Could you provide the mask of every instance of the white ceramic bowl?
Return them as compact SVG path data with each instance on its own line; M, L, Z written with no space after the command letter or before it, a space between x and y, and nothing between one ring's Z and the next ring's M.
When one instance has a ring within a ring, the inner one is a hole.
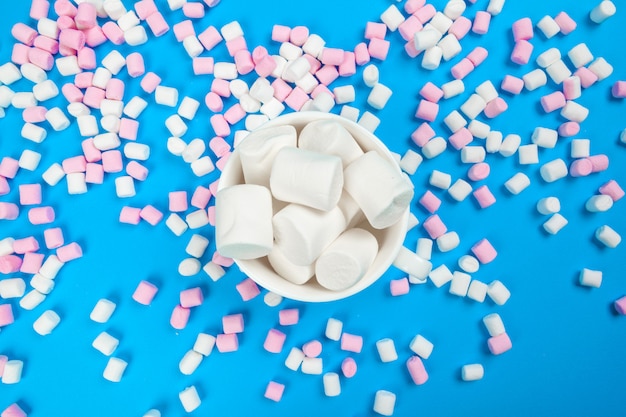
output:
M301 285L295 284L281 277L273 270L266 257L253 260L234 260L242 272L266 289L291 299L309 302L326 302L345 298L355 294L370 286L385 273L392 263L404 242L409 214L408 207L399 221L387 229L379 230L368 228L378 240L379 252L365 275L354 285L342 291L331 291L319 285L314 277L306 283ZM316 120L325 119L334 120L342 124L352 135L364 151L375 150L393 165L400 173L400 168L385 145L373 134L354 122L334 114L310 111L306 112L292 113L275 118L262 126L262 128L284 125L293 125L298 132L308 123ZM223 170L219 182L219 189L244 182L241 164L236 148Z

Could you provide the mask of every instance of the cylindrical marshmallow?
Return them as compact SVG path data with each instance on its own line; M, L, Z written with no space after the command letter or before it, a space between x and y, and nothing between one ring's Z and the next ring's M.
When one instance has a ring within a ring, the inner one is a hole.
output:
M303 128L298 137L298 147L314 151L327 153L333 155L339 156L342 160L344 168L346 166L363 154L363 152L350 133L338 122L331 120L320 120L309 123Z
M380 390L376 392L373 407L373 411L381 415L386 416L392 416L395 408L396 396L395 394L389 391L385 390Z
M482 379L484 375L484 367L480 364L469 364L463 366L461 370L461 377L463 381L474 381Z
M591 197L586 201L585 206L586 209L591 212L604 212L609 210L613 205L613 199L608 195L601 194L599 195L595 195Z
M568 169L566 163L561 159L559 158L552 161L548 162L541 166L540 173L545 182L553 182L557 180L565 177L568 173Z
M236 259L253 259L268 255L273 245L272 212L272 198L268 188L252 184L242 184L228 187L221 190L217 193L215 214L216 218L215 235L217 249L221 255Z
M33 324L33 329L39 334L43 336L50 334L54 329L60 322L60 318L58 314L52 310L47 310L38 318L37 318Z
M103 377L108 380L112 382L120 382L123 374L127 366L127 362L121 359L115 357L111 357L108 362L103 373Z
M608 18L612 16L616 13L616 6L612 1L608 0L603 0L596 6L591 10L589 16L590 20L595 23L599 24L603 22Z
M186 388L179 393L179 399L185 411L189 413L193 411L198 408L201 404L201 400L196 388L192 384L192 386Z
M193 350L188 350L185 354L179 363L179 368L180 372L184 375L192 375L201 363L203 358L202 354Z
M606 246L610 248L614 248L618 246L621 242L621 236L613 229L609 225L604 225L595 230L595 238Z
M274 245L271 252L268 255L268 260L274 271L284 278L289 281L296 284L304 284L314 275L315 271L314 264L306 265L297 265L290 261L283 253L278 245Z
M339 375L334 372L329 372L323 375L323 382L324 392L326 396L332 397L337 396L341 393L341 389Z

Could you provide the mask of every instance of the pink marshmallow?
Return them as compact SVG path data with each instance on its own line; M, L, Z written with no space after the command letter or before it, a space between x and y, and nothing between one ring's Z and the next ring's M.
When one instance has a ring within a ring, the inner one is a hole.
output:
M417 385L421 385L427 382L429 376L420 357L415 355L409 358L406 363L407 368L410 376L413 382Z
M191 36L196 36L192 21L190 20L184 20L180 22L175 24L174 24L172 28L177 41L182 42L186 37Z
M89 47L85 47L77 52L77 62L79 67L84 70L91 70L95 69L97 65L96 62L96 58L95 51Z
M626 98L626 81L617 81L613 84L612 89L612 93L613 97L618 98Z
M18 217L19 213L19 208L16 204L4 202L0 202L0 220L14 220Z
M24 44L28 46L32 46L35 38L38 36L38 32L34 29L30 27L23 23L17 23L12 26L11 30L11 34L15 39Z
M177 305L173 310L170 319L170 324L174 329L181 330L185 328L189 320L190 314L190 309L180 306L182 305Z
M151 205L147 205L141 209L140 214L140 218L144 220L150 224L150 225L154 226L160 222L163 218L163 213Z
M169 204L169 210L172 212L183 212L188 209L187 196L187 191L173 191L168 194Z
M448 30L448 33L451 34L457 38L457 40L460 40L466 36L472 28L473 25L471 20L464 16L461 16L455 20L452 24Z
M96 7L93 3L86 2L78 4L76 16L74 18L76 24L79 29L88 29L93 27L97 25L97 12Z
M324 85L329 85L339 77L339 73L336 67L332 65L324 65L315 73L315 77Z
M434 215L428 217L422 224L424 228L430 237L431 239L435 239L441 236L447 232L447 228L438 215L434 213Z
M393 280L390 281L390 292L392 296L398 296L408 294L409 290L409 283L408 278L404 277L404 278Z
M46 37L46 36L41 35L36 37L33 43L33 46L40 49L45 51L53 55L57 54L59 51L59 44L57 40ZM27 53L26 58L24 62L28 62Z
M384 23L376 22L370 22L372 21L366 23L366 27L364 37L369 40L375 38L384 39L386 35L387 27Z
M483 47L478 46L473 49L466 57L466 58L470 60L474 66L475 67L477 67L484 62L484 61L488 56L488 50Z
M425 5L426 0L407 0L404 6L404 11L409 14L413 14L416 12Z
M429 190L427 190L418 201L428 212L432 214L436 212L439 208L441 204L441 200Z
M220 97L227 98L231 96L230 85L229 81L221 79L214 79L211 84L211 91L219 95Z
M117 173L123 171L123 162L121 152L117 150L110 150L102 153L102 165L105 173Z
M295 87L287 97L286 97L284 102L287 106L295 111L299 111L302 107L309 99L309 97L307 93L299 87Z
M118 134L120 138L135 141L137 138L138 131L139 125L139 121L127 118L121 118L120 121L119 130Z
M22 115L24 122L31 123L39 123L45 121L45 115L48 111L45 107L41 106L33 106L27 108L23 110Z
M398 31L402 37L406 41L411 41L413 38L415 33L421 30L423 27L422 23L416 17L411 15L403 22L398 26Z
M120 27L116 23L112 21L106 21L102 26L102 30L107 39L108 39L115 45L121 45L125 42L124 33Z
M16 403L14 403L8 406L0 415L0 417L27 417L27 413Z
M85 172L86 168L86 162L87 164L86 158L82 155L78 155L78 156L67 158L62 161L62 165L63 169L66 174L80 172Z
M569 171L570 176L575 177L580 177L587 176L593 172L593 164L589 158L582 158L573 161L570 166Z
M45 0L32 0L31 5L29 12L29 17L35 20L39 20L47 17L50 9L50 5L49 1Z
M146 20L147 17L156 12L158 12L156 5L153 0L142 0L135 3L133 7L137 16L141 20Z
M200 209L205 209L210 201L211 196L211 192L208 188L201 186L197 186L191 198L191 206Z
M506 332L496 336L490 337L488 340L488 348L492 354L497 355L504 353L512 348L512 343L507 333Z
M28 50L28 61L46 71L50 71L54 65L54 58L51 53L41 49L34 47L29 49Z
M626 296L623 296L615 301L614 303L614 307L617 312L621 315L626 315Z
M84 31L86 36L86 45L91 48L94 48L105 43L108 39L103 31L100 26L96 26Z
M363 345L363 340L362 336L343 332L341 337L340 346L341 350L348 351L356 353L360 353L362 349Z
M497 252L490 242L485 238L484 238L472 246L471 250L474 255L482 264L486 264L491 262L497 257Z
M145 68L144 59L142 55L137 52L133 52L126 57L126 67L129 75L133 78L139 77L145 73Z
M198 39L207 51L209 51L222 41L223 39L218 30L214 26L210 26L198 35Z
M566 100L573 100L580 97L581 93L580 88L582 86L579 78L574 76L566 78L563 82L563 93Z
M423 6L413 13L414 16L423 24L424 24L429 21L432 17L434 17L437 11L433 5L429 3Z
M17 65L20 65L31 62L30 59L30 52L31 48L23 44L19 43L14 43L11 54L11 62ZM44 52L48 52L49 56L52 57L52 52L41 49L38 47L36 48Z
M512 24L512 29L513 35L515 43L521 40L528 40L534 37L533 25L530 18L526 17L518 20Z
M471 73L475 68L474 64L467 58L463 58L450 69L452 76L456 79L461 79L461 80Z
M132 295L133 300L143 305L150 305L155 296L159 289L153 284L147 281L141 280Z
M121 223L136 225L140 223L141 217L140 218L141 209L139 208L125 206L120 210L119 221Z
M214 65L214 57L196 57L192 59L192 65L193 71L195 75L205 75L213 73Z
M77 9L75 5L68 0L56 0L54 3L54 7L55 13L59 16L68 16L73 18L77 14Z
M33 274L38 273L40 269L44 259L44 254L36 253L26 253L24 255L22 264L20 268L20 272L29 274Z
M448 143L453 147L458 150L460 150L467 145L473 141L473 136L467 128L463 127L448 137Z
M19 185L19 191L20 205L36 205L41 204L42 198L41 185L37 183L35 184L23 184Z
M272 26L271 39L276 42L282 43L290 41L290 36L291 28L283 25L276 24Z
M351 76L356 74L356 60L355 53L350 51L345 51L344 58L343 62L339 65L338 70L340 76L345 77ZM381 60L383 54L382 49L380 52ZM386 58L386 51L384 54Z
M77 50L81 49L85 46L86 38L85 34L82 31L74 29L65 29L60 31L58 40L59 40L59 45Z
M516 42L510 57L511 61L519 65L526 65L529 61L534 47L531 43L523 39Z
M92 184L102 184L104 180L104 170L102 165L95 163L87 163L85 173L85 182Z
M233 314L231 315L227 315L222 317L222 325L224 334L242 333L244 330L244 319L242 314Z
M356 362L353 358L349 357L348 357L343 360L341 364L341 368L343 375L347 378L351 378L355 376L357 371L357 366Z
M259 63L262 59L268 56L268 52L266 48L264 46L258 45L260 46L255 47L252 52L252 57L253 61L255 64Z
M420 100L416 113L415 112L415 117L429 122L433 122L436 118L439 110L438 104L431 102L427 100Z
M239 293L243 301L248 301L254 298L260 294L260 290L257 284L250 278L246 278L242 281L236 285L236 289Z
M65 245L57 248L56 254L60 261L64 262L68 262L82 257L83 253L82 249L78 243L74 242Z
M12 308L11 304L0 304L0 327L3 327L13 323L14 321L14 317Z
M74 84L69 83L62 85L61 91L63 95L69 103L75 103L84 101L84 95L82 91L77 87Z
M208 215L209 225L214 226L215 226L215 206L210 206L207 211L208 213Z
M58 227L53 228L49 228L44 231L44 239L46 248L51 249L56 249L64 244L64 238L62 229Z
M238 74L245 75L251 73L255 69L255 65L252 59L251 53L247 50L243 49L238 51L234 55L234 59Z
M243 36L239 36L237 37L226 41L226 47L228 52L231 57L235 56L237 52L244 50L248 50L246 41L244 37Z
M217 136L212 138L209 142L209 147L214 154L218 157L222 157L223 156L231 151L231 146L221 137Z
M154 36L159 37L163 35L168 32L170 28L167 22L163 16L160 12L156 12L146 17L146 22L148 26L154 35Z
M477 11L474 20L472 27L472 32L481 35L483 35L487 33L489 29L491 18L491 14L485 11Z
M368 44L368 50L370 57L375 58L381 60L385 60L388 54L389 49L390 45L390 42L384 39L372 38Z
M79 88L81 89L85 89L92 86L94 84L92 84L94 73L89 71L85 71L75 75L74 80L74 85Z
M19 161L13 158L9 157L3 157L0 163L0 175L6 178L13 179L17 173L19 168Z
M219 171L223 171L231 155L231 153L230 152L225 155L221 157L215 162L215 166L217 167Z
M577 28L577 24L566 12L562 11L554 17L555 21L560 28L560 30L563 35L567 35Z
M561 108L564 107L566 103L566 99L563 93L559 91L554 92L543 96L540 101L543 108L546 113L548 113Z
M281 400L284 392L285 386L284 384L281 384L274 381L270 381L267 386L264 395L264 397L273 401L278 402Z
M285 326L294 325L298 323L299 319L299 311L296 307L291 309L284 309L279 311L279 325Z
M519 94L522 90L524 86L524 81L520 78L510 75L506 75L503 80L501 84L501 90L505 91L515 95Z
M417 146L422 147L431 139L435 137L435 132L432 128L428 122L423 122L411 135L411 139Z
M279 353L282 351L286 338L286 334L276 329L271 328L268 332L264 342L263 346L265 350L271 353Z
M205 13L204 6L200 3L193 3L189 2L184 4L182 9L184 16L194 19L199 19L204 17Z
M316 340L311 340L303 345L302 350L304 354L308 357L312 358L317 357L321 354L322 350L322 345L320 341Z
M213 255L212 257L212 261L217 264L224 267L231 267L234 262L235 261L231 258L225 257L220 254L216 251Z
M126 173L133 178L139 181L143 181L148 177L149 171L147 168L136 161L130 161L126 167Z
M604 184L599 188L599 192L605 195L609 195L612 199L615 202L619 200L624 197L625 193L618 183L614 180L610 180Z
M343 49L335 48L324 47L322 51L321 58L321 62L325 65L333 65L338 66L342 63L344 59L344 55L345 51Z
M255 72L261 77L266 77L270 76L277 66L277 63L272 56L266 55L260 61L255 64Z
M566 122L562 124L561 124L558 129L558 134L563 137L570 137L576 135L580 132L580 125L576 122Z
M369 62L371 58L369 54L368 46L365 42L361 42L356 45L354 49L355 63L360 66L364 65Z
M489 176L490 172L490 165L484 162L480 162L472 165L468 171L468 178L473 181L479 181L483 180Z
M155 91L156 87L160 85L162 79L158 75L153 72L149 72L145 74L140 83L141 88L147 93L151 93Z
M484 185L473 191L473 195L479 205L482 209L486 208L492 205L497 201L495 197L487 186Z
M496 98L488 102L484 110L484 115L488 118L494 118L498 116L508 109L508 104L504 100L504 99L500 97L496 97Z
M17 239L13 242L13 249L16 254L24 254L30 252L37 252L39 249L39 244L37 240L32 236L30 236L25 238Z
M318 84L313 90L310 94L311 98L315 99L315 97L319 94L323 92L329 95L333 98L335 97L333 93L327 86L323 84Z
M598 81L598 76L586 67L580 67L575 71L573 75L579 77L581 86L583 88L588 88L596 82Z
M216 114L210 117L210 123L213 129L214 133L218 136L226 137L230 135L231 131L230 127L228 122L222 114Z
M19 271L22 264L22 260L19 256L13 255L5 255L0 257L0 273L5 274L15 273Z
M422 88L419 93L423 98L433 103L438 103L441 98L442 98L444 94L442 90L434 84L432 82L428 81Z
M30 223L34 225L48 224L53 222L55 219L55 212L53 208L49 206L40 207L32 208L28 211L28 218Z
M238 342L238 338L236 333L229 334L218 334L216 338L216 346L219 352L222 353L233 352L237 350L239 346Z
M73 18L68 16L60 16L57 20L57 26L59 30L62 30L70 28L72 29L76 29L76 24Z
M242 120L247 114L243 108L238 102L224 112L223 118L231 125L233 125Z
M85 90L82 102L89 107L96 109L99 109L102 101L105 97L105 90L93 86L89 87Z
M0 196L8 194L10 191L10 186L6 178L1 176L0 177Z
M195 287L181 291L179 296L180 304L183 308L188 308L200 306L204 302L204 297L202 291L200 287Z
M5 355L0 355L0 378L3 375L6 363L8 361L8 357Z
M591 161L592 165L592 172L595 173L599 172L604 171L608 169L609 163L609 159L607 155L601 154L597 154L599 155L593 155L587 158Z

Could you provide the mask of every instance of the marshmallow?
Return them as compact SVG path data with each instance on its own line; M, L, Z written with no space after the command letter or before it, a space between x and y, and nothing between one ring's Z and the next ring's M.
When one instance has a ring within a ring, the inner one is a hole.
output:
M462 367L461 372L461 377L463 381L474 381L482 379L484 375L484 367L480 364L467 364Z
M397 268L415 278L423 281L428 276L432 269L432 263L428 260L420 256L416 253L403 246L394 260L393 265Z
M560 202L558 198L554 197L547 197L539 200L536 206L537 210L540 214L547 215L556 213L560 211Z
M298 285L306 283L315 273L315 268L314 264L306 265L297 265L293 263L285 256L280 248L275 244L268 256L268 260L274 271L287 280Z
M362 150L349 132L338 122L330 120L320 120L309 123L303 128L298 137L298 147L310 150L338 156L341 158L344 168L363 154Z
M38 318L37 318L33 324L33 329L39 334L43 336L50 334L54 329L60 322L60 318L58 314L52 310L47 310Z
M400 219L407 208L413 196L413 190L412 185L398 169L374 151L370 151L357 159L344 169L344 188L359 205L372 226L377 229L382 229L393 225ZM377 198L372 198L373 194Z
M332 397L340 395L341 391L340 381L338 373L333 372L329 372L323 375L323 382L324 392L326 396Z
M203 358L202 354L193 350L188 350L185 354L179 363L179 368L180 372L184 375L192 375L201 363Z
M553 235L557 234L560 230L568 224L568 220L563 216L559 213L554 213L548 220L543 223L543 227L546 232Z
M595 230L595 238L606 246L610 248L614 248L618 246L621 242L621 236L613 229L609 225L604 225Z
M568 169L566 163L561 159L559 158L542 165L540 169L540 173L544 181L549 182L553 182L557 180L565 177L568 173Z
M338 291L346 289L350 287L363 277L374 260L378 252L378 243L375 237L364 229L352 228L343 233L324 250L315 263L315 272L318 283L324 287L331 290Z
M192 386L186 388L179 393L179 399L185 411L189 413L193 411L198 408L201 404L201 400L196 388L192 384Z
M285 147L295 147L297 138L295 127L287 125L276 128L266 128L255 131L248 135L237 147L239 151L244 179L247 184L256 184L269 187L270 183L270 177L274 159L279 151Z
M586 209L591 212L604 212L609 210L613 205L613 199L608 195L601 194L599 195L595 195L589 198L586 203L585 206Z
M589 16L590 20L595 23L599 24L603 22L607 19L612 16L616 13L616 6L612 1L608 0L603 0L596 6L590 11Z
M337 207L325 212L295 204L291 204L274 214L273 222L275 244L279 246L286 258L294 264L304 266L312 264L330 243L334 241L345 229L346 221L341 210Z
M103 373L103 377L109 381L114 382L120 382L123 374L127 366L127 362L121 359L115 357L111 357L108 362Z
M592 270L583 267L579 275L579 281L580 285L597 288L601 287L602 279L602 271Z
M119 344L119 340L106 332L101 332L94 340L92 343L92 347L93 347L100 352L106 356L111 356Z
M6 299L9 298L20 298L24 295L25 291L26 285L24 280L20 278L9 278L7 279L0 280L0 298Z
M116 307L116 304L109 300L105 299L100 299L96 304L90 314L90 319L95 322L100 323L106 323L109 319L113 313Z
M375 398L373 407L373 411L378 414L385 416L392 416L395 408L396 396L395 394L389 391L383 390L378 390L375 395Z

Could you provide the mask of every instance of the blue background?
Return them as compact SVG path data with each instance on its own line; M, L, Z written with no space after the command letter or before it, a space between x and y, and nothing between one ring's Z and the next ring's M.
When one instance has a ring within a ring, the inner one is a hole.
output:
M584 201L611 177L626 187L626 147L619 143L626 103L610 97L610 85L626 76L626 59L619 45L626 20L623 9L600 26L588 21L588 12L597 2L510 0L492 22L487 36L468 35L462 42L463 53L433 73L420 68L420 59L407 58L399 33L387 33L392 46L387 61L379 62L380 80L395 92L382 112L366 108L367 90L359 76L337 80L332 86L352 84L357 88L356 107L373 111L383 120L376 133L392 150L401 154L413 146L408 137L420 122L414 118L420 88L427 80L439 85L451 79L448 68L479 44L489 49L489 59L466 79L466 94L441 103L440 116L433 125L440 135L448 135L441 118L459 106L478 83L490 78L497 87L506 73L520 76L534 68L534 57L551 46L563 52L584 41L595 56L603 56L616 69L610 78L586 90L578 101L592 110L578 137L591 138L591 152L610 154L611 164L607 172L545 184L539 176L539 165L519 166L516 157L487 156L493 171L484 182L493 190L498 203L482 211L471 197L458 204L440 190L432 190L445 201L438 214L461 238L460 248L448 254L434 253L433 262L455 268L456 260L481 238L488 237L500 254L473 277L486 282L499 278L512 292L511 300L503 307L456 297L430 284L413 287L407 296L390 297L389 280L404 277L393 267L377 284L348 300L322 304L306 304L285 300L277 309L265 306L262 295L244 304L234 287L245 277L234 268L215 284L204 273L184 278L176 272L192 230L177 238L162 224L119 225L117 219L121 206L151 204L167 212L167 191L192 190L217 178L217 172L198 180L182 160L167 153L164 119L176 110L152 104L140 117L139 141L152 147L148 180L137 184L137 196L129 200L116 199L112 174L84 195L68 196L64 181L55 187L43 186L44 203L53 205L67 242L78 241L86 256L65 266L57 278L57 288L35 311L22 311L12 299L17 321L0 332L0 353L25 362L22 382L16 385L0 385L0 411L16 400L33 417L80 416L139 416L154 406L166 416L184 415L177 393L193 383L204 402L194 415L330 415L371 416L375 391L385 389L397 393L396 415L567 415L623 415L626 321L615 313L611 302L625 294L626 245L607 250L593 239L594 230L605 223L626 236L623 200L607 213L587 213ZM350 49L362 40L366 21L375 21L391 1L379 0L239 2L225 0L194 24L198 33L210 24L219 27L235 19L242 24L249 47L263 45L276 54L279 46L270 39L272 24L305 25L325 39L328 46ZM18 158L23 148L36 150L44 156L36 172L22 170L12 182L12 192L1 201L18 201L17 184L38 182L42 172L53 163L81 153L77 124L63 132L50 134L41 145L20 138L21 112L11 108L0 122L0 155ZM161 75L163 82L202 102L213 77L193 77L190 60L171 32L140 47L115 47L125 55L136 49L144 54L147 69ZM324 398L322 377L292 372L282 365L290 348L314 339L323 340L324 372L337 371L344 357L354 356L360 369L352 380L343 378L340 397ZM546 41L539 32L532 41L535 47L531 64L519 68L508 60L512 48L511 23L526 15L536 22L546 14L554 16L563 9L579 23L575 32ZM557 88L550 81L546 87L515 97L502 93L510 109L488 124L504 133L518 133L527 144L535 126L556 128L563 120L556 114L545 115L538 104L539 98ZM223 314L244 313L246 327L237 353L212 353L191 377L179 374L178 362L192 345L198 332L220 333ZM115 355L130 362L120 384L109 383L100 376L108 360L90 345L102 330L121 339ZM424 386L413 386L405 367L411 339L419 332L435 344L433 355L424 362L431 378ZM189 326L180 332L170 328L169 317L180 290L200 285L205 292L205 304L192 310ZM441 156L424 162L412 179L420 197L434 168L464 178L468 168L451 148ZM502 316L514 348L497 358L488 353L482 317L494 311ZM28 2L5 2L0 17L0 62L9 59L13 42L9 29L14 22L28 21ZM556 236L548 236L540 227L545 219L534 208L538 199L551 195L559 196L568 225ZM345 331L364 336L364 349L359 355L345 352L322 335L329 316L343 320ZM0 221L0 238L35 235L42 243L44 226L30 226L24 209L17 222ZM50 336L41 337L32 330L32 323L46 308L56 310L63 320ZM210 113L203 104L184 139L211 139ZM150 308L136 304L130 296L142 278L156 283L160 290ZM88 315L99 298L113 299L119 306L107 324L95 324ZM267 331L276 326L288 335L281 354L269 354L261 348ZM502 184L520 169L531 177L532 185L518 196L510 196ZM400 360L385 364L379 361L374 342L386 337L394 339ZM584 267L604 271L604 281L598 290L577 285L578 272ZM470 384L460 381L460 366L477 361L485 366L485 379ZM569 157L570 139L561 138L555 149L540 149L540 162ZM262 397L270 379L287 385L282 401L277 404ZM297 326L279 327L278 310L296 307L302 318ZM164 0L157 2L171 26L184 18L181 11L170 12ZM424 232L420 225L407 235L406 244L411 249ZM138 80L128 81L125 99L141 94ZM480 0L464 13L471 18L488 3ZM228 59L223 43L209 54L224 61ZM422 222L428 215L414 202L413 211ZM96 50L100 60L112 46L105 44ZM31 88L27 80L12 85L15 90ZM64 81L54 69L49 76L61 85ZM62 96L49 102L64 107ZM209 261L214 245L201 261ZM201 230L212 239L211 227ZM439 10L445 1L432 1Z

